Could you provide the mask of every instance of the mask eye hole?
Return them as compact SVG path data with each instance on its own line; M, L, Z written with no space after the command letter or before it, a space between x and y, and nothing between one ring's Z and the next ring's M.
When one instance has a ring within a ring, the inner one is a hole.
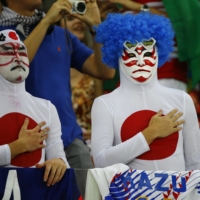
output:
M133 48L137 46L137 43L133 44L131 42L127 41L124 43L124 46L129 49Z
M1 45L1 49L4 51L13 51L13 48L9 46L7 46Z
M153 46L154 46L155 42L156 41L152 38L149 39L151 40L146 40L142 41L142 45L148 49L149 48Z
M132 57L136 57L134 53L130 53L127 55L131 58Z
M152 53L150 52L146 52L144 55L144 57L151 57L152 55Z

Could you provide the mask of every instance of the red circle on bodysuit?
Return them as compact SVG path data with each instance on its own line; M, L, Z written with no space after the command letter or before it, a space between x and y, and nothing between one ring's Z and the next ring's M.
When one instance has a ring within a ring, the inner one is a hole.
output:
M150 150L143 154L137 157L138 159L147 160L158 160L166 158L171 156L175 151L177 146L178 140L178 132L176 132L166 137L161 139L157 139L153 141L150 145ZM142 110L144 111L139 111L129 116L124 122L121 129L121 138L122 142L123 142L131 138L146 128L147 128L148 125L152 116L156 114L156 112L149 110Z
M0 141L0 145L8 144L18 139L18 135L22 126L24 122L25 118L29 118L29 122L28 129L32 129L36 127L38 125L34 120L27 116L20 113L9 113L0 118L0 134L1 132ZM37 149L36 151L23 153L12 159L10 164L19 167L29 167L33 166L40 161L42 155L42 151L41 149Z
M9 34L8 34L10 38L14 40L18 40L18 37L15 32L9 32Z

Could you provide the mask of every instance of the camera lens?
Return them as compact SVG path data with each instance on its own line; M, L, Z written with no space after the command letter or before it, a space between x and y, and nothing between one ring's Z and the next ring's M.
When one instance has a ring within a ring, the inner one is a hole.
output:
M83 12L85 11L86 7L85 3L83 2L79 2L77 5L77 11L82 13Z

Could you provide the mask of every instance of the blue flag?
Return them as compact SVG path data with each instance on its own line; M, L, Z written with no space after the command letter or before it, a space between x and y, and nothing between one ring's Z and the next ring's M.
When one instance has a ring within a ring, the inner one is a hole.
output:
M43 180L44 174L45 169L27 168L0 168L0 199L11 200L19 199L22 200L78 200L80 197L80 193L78 188L76 182L75 174L73 169L67 169L62 179L57 183L53 186L47 186Z

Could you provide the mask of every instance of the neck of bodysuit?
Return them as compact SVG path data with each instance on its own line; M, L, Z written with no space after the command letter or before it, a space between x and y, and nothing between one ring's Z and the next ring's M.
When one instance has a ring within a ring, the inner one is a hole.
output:
M0 93L8 94L12 96L15 96L26 92L25 89L25 81L15 84L17 83L12 83L8 81L0 75Z

